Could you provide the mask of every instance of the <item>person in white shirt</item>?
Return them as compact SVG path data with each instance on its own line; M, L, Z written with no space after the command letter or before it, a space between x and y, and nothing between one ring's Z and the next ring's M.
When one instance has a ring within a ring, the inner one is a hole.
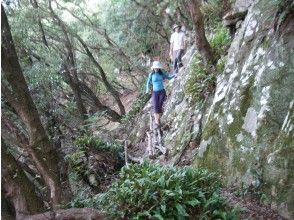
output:
M179 68L183 66L181 59L183 55L184 50L186 45L185 44L185 36L184 32L181 31L181 26L176 24L173 27L174 32L171 36L170 45L170 57L173 63L173 73L176 74L178 73Z

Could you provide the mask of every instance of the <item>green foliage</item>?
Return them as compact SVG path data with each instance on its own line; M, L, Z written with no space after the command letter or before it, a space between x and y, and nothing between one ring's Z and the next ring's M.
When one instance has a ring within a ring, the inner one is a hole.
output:
M168 46L167 43L160 35L164 34L163 28L165 30L166 25L158 27L158 23L165 23L165 18L157 14L156 10L160 7L158 3L154 1L146 1L138 0L139 5L133 1L125 0L123 1L103 1L100 5L104 9L101 14L101 23L107 30L119 45L126 49L132 60L135 63L138 56L142 54L158 55L159 50L155 49L154 46L159 45L163 45Z
M120 179L112 185L108 191L97 198L97 206L108 212L113 218L136 219L186 219L191 215L195 219L210 219L214 218L223 219L237 219L236 211L229 211L226 207L226 203L224 199L220 197L218 191L221 185L217 174L203 169L194 169L190 167L181 168L168 166L162 166L158 164L152 164L145 161L142 165L134 164L123 168L120 174Z
M190 67L190 78L187 80L184 91L186 96L190 97L192 101L192 103L195 103L204 99L206 95L214 90L216 80L215 73L208 69L208 68L201 64L200 59L195 55L194 55L191 62Z
M113 156L117 158L117 161L123 161L123 147L118 143L114 141L115 142L106 142L102 140L98 137L83 135L85 136L78 137L74 142L74 143L77 147L76 151L70 154L67 154L65 158L69 163L70 166L72 170L75 174L77 179L82 175L87 174L89 173L87 161L88 159L88 152L90 151L103 152L110 152Z
M123 147L118 143L114 141L115 142L107 142L99 138L99 137L85 135L80 137L79 137L76 139L74 143L78 146L78 148L83 150L86 149L93 149L98 150L102 152L106 152L119 153L123 151Z
M79 150L71 154L69 154L65 156L65 160L67 160L69 162L70 166L71 167L73 171L75 171L78 175L86 171L86 167L87 168L85 163L86 159L85 151L83 150Z
M222 55L224 55L227 49L231 42L231 40L228 29L226 28L221 24L214 29L214 33L210 39L209 38L209 42L216 56L219 57Z
M79 190L77 193L70 202L62 206L62 208L78 208L93 207L94 205L94 201L95 201L93 197L88 194L86 189L83 190Z
M225 57L221 57L218 61L216 65L216 69L217 73L222 73L224 71L225 67L226 60Z

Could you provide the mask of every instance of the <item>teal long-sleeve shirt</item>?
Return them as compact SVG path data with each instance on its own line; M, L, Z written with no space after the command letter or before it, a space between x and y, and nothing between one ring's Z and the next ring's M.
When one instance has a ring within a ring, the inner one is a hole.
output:
M150 73L147 81L146 88L146 92L148 93L152 84L153 88L153 91L159 91L164 89L164 85L163 83L165 79L171 80L174 76L175 75L169 75L165 73L159 74L161 73L156 72L154 73Z

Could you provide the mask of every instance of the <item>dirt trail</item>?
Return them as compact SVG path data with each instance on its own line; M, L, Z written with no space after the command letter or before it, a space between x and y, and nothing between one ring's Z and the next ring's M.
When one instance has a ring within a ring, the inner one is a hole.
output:
M233 207L238 206L245 210L242 212L241 219L247 219L266 220L286 220L286 219L279 215L276 211L272 210L270 206L268 205L261 204L257 199L249 195L244 197L237 197L231 190L227 189L223 189L221 193L223 197L227 198L228 200L229 206L233 208Z

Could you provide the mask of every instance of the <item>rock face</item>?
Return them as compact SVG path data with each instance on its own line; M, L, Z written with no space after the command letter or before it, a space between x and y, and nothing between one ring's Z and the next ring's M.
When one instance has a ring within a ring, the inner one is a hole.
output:
M293 140L294 118L293 112L294 104L294 31L293 10L283 18L283 22L279 23L281 17L278 6L272 1L259 1L249 8L246 18L237 32L230 48L224 73L219 76L216 91L211 105L203 123L203 128L200 145L195 155L193 165L204 167L221 172L229 185L241 185L245 188L253 187L264 192L272 202L272 207L278 209L281 214L288 218L294 217L294 144Z
M186 54L183 60L186 67L181 69L178 77L167 85L168 98L162 121L164 128L164 145L169 148L169 163L176 164L180 162L185 165L185 158L192 160L193 166L204 167L220 172L228 186L235 185L241 187L245 190L252 189L263 193L270 202L273 208L278 210L281 215L290 219L294 217L294 109L294 36L293 3L290 2L288 6L276 1L261 0L257 1L245 1L248 12L240 27L236 33L229 50L224 71L218 74L215 93L208 96L204 102L193 104L185 92L185 88L191 73L189 64L196 53L192 47ZM146 143L145 131L148 127L150 105L145 107L140 117L141 123L137 123L129 138L133 143ZM246 7L237 0L236 5Z

